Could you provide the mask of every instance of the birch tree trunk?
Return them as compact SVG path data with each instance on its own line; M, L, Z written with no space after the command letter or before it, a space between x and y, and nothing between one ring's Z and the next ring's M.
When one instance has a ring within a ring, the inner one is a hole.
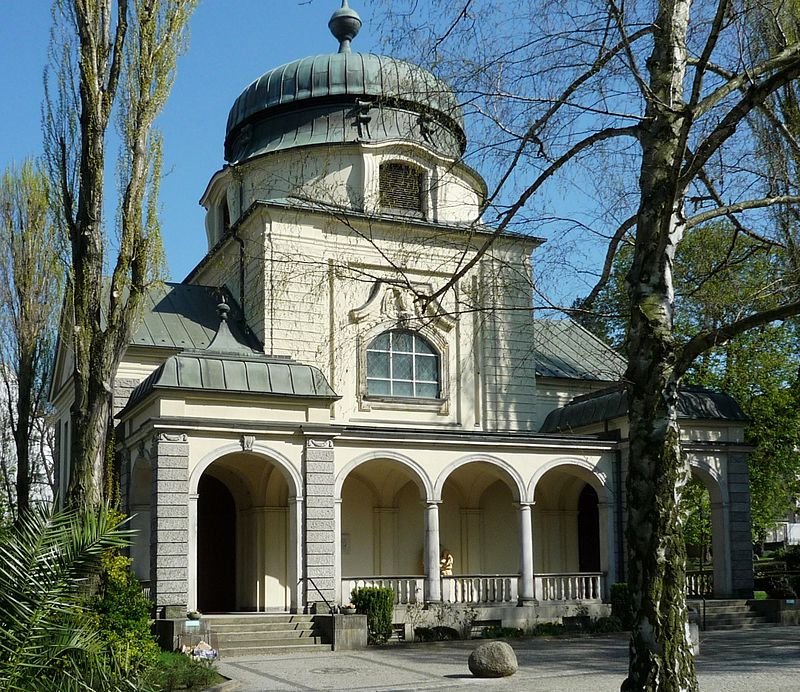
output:
M673 300L672 267L675 248L682 235L685 223L680 175L687 122L682 96L686 69L686 37L690 3L686 0L663 0L655 28L653 51L648 61L650 99L640 131L642 158L639 182L640 194L633 265L627 279L631 308L628 344L627 392L629 405L630 445L627 484L627 537L629 561L629 581L636 617L632 631L629 673L623 690L698 690L690 644L685 593L685 551L679 511L680 492L688 477L688 468L681 451L676 409L678 380L675 370L676 353L673 332Z

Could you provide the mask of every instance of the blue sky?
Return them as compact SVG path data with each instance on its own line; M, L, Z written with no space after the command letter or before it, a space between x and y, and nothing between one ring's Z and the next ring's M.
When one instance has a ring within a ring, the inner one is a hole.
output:
M211 175L222 166L225 125L229 109L244 87L270 68L306 55L335 51L338 45L327 29L328 18L341 3L337 0L201 0L192 20L189 51L181 58L172 95L159 122L165 138L164 180L161 193L163 237L172 280L181 280L206 252L203 211L198 202ZM0 9L0 167L4 168L12 161L41 153L41 105L43 98L43 70L46 62L50 22L50 0L1 0ZM353 47L362 51L377 50L370 29L369 1L353 2L365 23Z

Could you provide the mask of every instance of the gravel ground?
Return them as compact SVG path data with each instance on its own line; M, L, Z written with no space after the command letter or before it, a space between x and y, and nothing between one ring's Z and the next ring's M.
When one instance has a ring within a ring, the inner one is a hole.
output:
M511 642L521 667L513 677L497 680L473 679L467 667L467 657L478 641L429 644L393 645L354 652L330 652L227 659L219 664L220 673L239 682L236 688L245 692L305 690L488 690L554 692L607 692L618 691L627 669L627 636L608 635L588 638L540 638ZM697 662L701 690L712 692L800 692L800 627L765 627L754 630L703 633L701 640L701 654Z

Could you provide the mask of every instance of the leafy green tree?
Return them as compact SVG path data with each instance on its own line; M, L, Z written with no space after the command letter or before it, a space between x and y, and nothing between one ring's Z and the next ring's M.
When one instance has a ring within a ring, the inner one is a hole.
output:
M749 458L753 533L754 541L763 541L767 532L785 514L798 491L797 479L800 474L800 382L800 335L796 318L762 325L702 354L687 371L684 382L724 391L734 397L751 420L746 429L746 442L755 448ZM675 334L684 343L698 329L714 328L737 315L756 309L768 309L776 300L767 289L785 264L778 248L767 248L738 233L730 225L710 225L695 232L679 246L675 259ZM626 244L616 257L608 281L598 295L592 312L577 315L583 325L620 348L624 348L629 307L625 281L631 258L631 247Z
M13 438L13 460L16 466L15 494L8 497L13 517L27 513L36 486L41 483L49 486L53 478L52 451L47 448L47 435L43 422L47 412L46 400L49 366L55 341L56 317L61 300L63 273L61 246L51 212L48 180L45 171L30 159L18 166L9 166L0 177L0 360L0 382L3 386L1 398L7 424ZM3 454L4 479L9 487L8 468L12 459ZM49 495L50 487L45 488L35 493L38 497Z
M684 531L684 537L687 547L692 546L699 550L697 557L703 562L707 561L707 552L711 539L711 511L709 494L702 481L693 477L684 488L681 499L681 506L685 516Z

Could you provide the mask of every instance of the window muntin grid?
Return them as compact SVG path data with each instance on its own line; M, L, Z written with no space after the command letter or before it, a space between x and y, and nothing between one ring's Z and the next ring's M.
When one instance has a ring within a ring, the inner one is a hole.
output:
M422 213L423 209L423 195L424 173L407 164L396 162L380 164L379 173L380 204L382 208Z
M367 394L375 396L387 396L417 398L438 398L440 393L439 380L439 358L435 351L423 338L412 332L404 330L391 330L380 335L371 342L366 350L367 360Z

